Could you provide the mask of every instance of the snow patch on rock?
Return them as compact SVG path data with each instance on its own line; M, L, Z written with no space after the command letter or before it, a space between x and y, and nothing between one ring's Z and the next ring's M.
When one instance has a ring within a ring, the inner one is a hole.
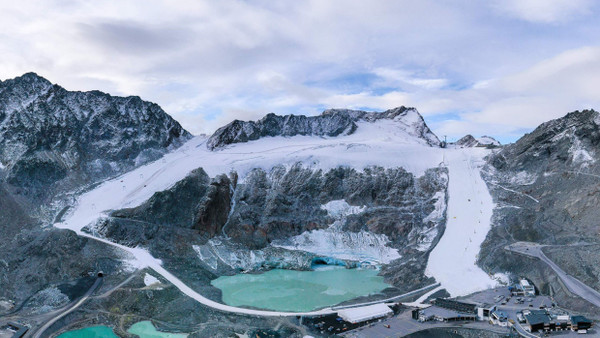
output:
M429 250L433 242L438 234L438 229L437 227L433 227L423 232L421 232L421 237L418 241L416 249L422 252L425 252Z
M529 173L526 171L523 171L519 172L510 178L510 183L518 185L530 185L536 182L537 176Z
M343 200L333 200L321 206L321 209L326 210L329 216L337 219L353 214L358 214L364 211L366 207L364 206L353 206L349 205L346 201L342 199Z
M425 217L423 221L424 223L429 222L440 222L444 218L446 209L446 195L444 191L439 191L434 194L435 195L431 198L435 200L434 206L434 210L426 217Z
M192 247L197 254L201 261L208 265L211 269L216 271L218 266L218 260L217 256L213 253L207 245L193 245Z
M578 163L584 166L588 166L596 161L594 159L590 154L585 148L580 141L575 135L572 139L572 144L568 151L571 156L574 163Z
M504 285L509 285L510 283L510 278L508 274L504 273L494 273L496 274L492 275L492 279L496 280L499 284Z
M418 236L416 249L423 252L428 251L433 243L439 232L438 225L444 220L446 209L446 195L444 191L439 191L431 198L435 200L434 205L434 209L428 216L423 219L423 223L427 224L431 222L435 224L434 226L421 230L415 229L419 232L414 236Z
M340 230L344 223L347 216L354 214L358 214L364 211L367 208L364 206L353 206L349 205L346 201L342 199L343 200L334 200L327 203L321 206L321 209L326 210L329 216L335 219L334 223L330 227L337 230Z
M151 286L156 284L160 284L160 282L157 278L152 275L148 273L146 273L144 277L144 284L147 286Z

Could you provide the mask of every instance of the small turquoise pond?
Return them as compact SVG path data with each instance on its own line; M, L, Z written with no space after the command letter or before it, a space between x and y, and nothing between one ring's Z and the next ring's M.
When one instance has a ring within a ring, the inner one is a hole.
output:
M383 277L377 275L378 271L371 269L348 269L341 267L328 266L311 271L299 271L280 269L271 270L261 274L240 274L232 276L221 276L210 283L221 290L224 303L234 306L247 306L269 310L299 312L310 311L338 304L342 302L362 296L377 293L390 286L383 281Z
M183 338L187 337L187 334L173 333L169 333L157 331L152 322L148 321L143 321L135 324L130 327L126 332L137 335L142 338Z
M89 327L77 330L70 331L60 334L57 338L119 338L113 331L111 328L104 326L92 326L94 327Z

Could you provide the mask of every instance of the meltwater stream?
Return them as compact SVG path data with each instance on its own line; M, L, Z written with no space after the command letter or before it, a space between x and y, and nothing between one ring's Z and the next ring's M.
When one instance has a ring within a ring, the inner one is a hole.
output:
M241 274L230 276L221 276L210 283L221 290L224 303L234 306L245 306L269 310L298 312L315 310L321 308L335 305L348 300L367 295L377 293L390 286L383 281L383 277L377 275L378 271L373 269L349 269L337 266L326 266L310 271L301 271L278 269L271 270L261 274Z

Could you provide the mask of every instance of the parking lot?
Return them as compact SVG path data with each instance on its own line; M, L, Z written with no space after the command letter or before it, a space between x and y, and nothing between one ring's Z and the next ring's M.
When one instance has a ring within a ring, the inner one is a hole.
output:
M550 297L541 295L533 296L511 296L511 293L507 287L500 287L492 289L486 290L465 297L461 297L460 300L469 302L494 305L497 305L498 309L509 309L513 310L520 309L538 309L541 307L551 308L554 303ZM519 303L518 298L522 298L523 302Z
M411 318L410 311L406 311L396 316L372 323L368 325L342 334L342 336L351 337L400 337L415 332L431 328L454 327L459 327L492 331L503 334L511 333L511 328L491 324L487 321L463 322L441 322L435 321L419 322ZM456 299L460 301L487 305L491 307L495 305L497 309L505 313L510 320L516 324L514 328L524 337L538 337L540 334L532 334L525 330L525 324L520 325L518 314L524 310L547 308L556 313L563 311L558 308L551 297L542 295L532 296L512 296L507 287L497 287ZM571 337L579 336L574 332L570 331L552 332L550 336ZM598 333L593 329L590 336L594 336Z

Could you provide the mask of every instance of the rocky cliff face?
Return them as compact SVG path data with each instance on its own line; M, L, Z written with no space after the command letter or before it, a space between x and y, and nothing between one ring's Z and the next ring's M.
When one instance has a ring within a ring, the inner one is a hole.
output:
M169 261L169 257L186 257L214 270L221 266L245 269L259 269L267 267L309 268L311 258L330 255L358 263L364 261L389 263L393 260L398 269L389 269L386 275L392 283L402 287L426 282L423 271L428 253L442 233L445 220L447 173L444 168L431 169L418 178L400 168L369 167L361 171L343 167L322 171L296 164L289 169L279 165L268 171L256 169L239 181L235 174L221 175L210 179L202 169L196 170L169 190L157 193L145 203L136 208L113 211L109 217L87 230L127 245L149 247L154 254ZM215 249L229 244L214 245L210 240L217 238L225 242L231 241L230 248L237 253L235 259ZM312 253L312 255L289 253L295 250ZM413 267L415 272L406 276L406 268ZM181 250L176 256L163 250ZM334 243L321 243L321 238L329 238Z
M430 169L424 176L417 178L400 168L388 169L374 167L359 171L349 168L338 168L325 172L297 165L291 168L277 167L268 172L256 168L242 182L234 184L235 180L223 174L212 179L200 168L168 190L156 193L149 200L138 207L113 211L110 216L114 223L122 220L139 221L141 228L145 224L161 227L176 227L195 230L209 238L219 235L229 237L251 248L263 248L274 240L288 238L306 231L327 228L335 221L324 206L329 202L343 200L350 205L360 206L360 211L347 218L338 226L340 230L355 232L363 230L385 235L400 248L417 247L422 237L409 235L415 228L425 231L440 224L444 217L443 210L436 210L436 204L440 198L445 199L447 176L444 168ZM136 236L124 236L118 241L133 240ZM438 218L427 217L435 212L439 213ZM129 245L143 244L136 242Z
M70 92L33 73L29 73L20 77L0 82L0 159L6 181L14 187L16 193L23 194L38 202L48 202L53 190L68 190L87 183L120 173L161 156L169 148L176 147L191 136L156 104L144 101L137 97L114 97L98 91L84 92Z
M358 127L357 122L373 122L384 119L393 120L398 123L398 127L406 131L412 136L422 140L430 146L440 146L440 141L427 126L419 113L415 109L402 106L381 113L342 109L330 109L317 116L292 115L280 116L270 113L260 120L247 122L236 120L216 131L207 142L207 148L214 150L235 143L246 142L269 136L294 136L298 135L311 136L326 136L331 137L349 135L355 132Z
M556 259L566 264L562 266L567 272L586 280L592 279L596 282L589 284L600 290L600 270L595 264L600 258L580 260L578 256L590 257L589 248L572 244L583 242L600 244L598 221L600 216L599 205L600 172L598 147L600 143L600 114L592 110L571 112L564 117L544 123L533 131L489 157L485 172L486 180L497 205L493 218L493 227L482 247L479 263L493 272L510 271L530 277L544 291L561 290L561 286L543 266L531 270L531 262L516 258L502 249L506 244L518 241L531 241L555 246L551 251L557 257L557 249L564 254Z

